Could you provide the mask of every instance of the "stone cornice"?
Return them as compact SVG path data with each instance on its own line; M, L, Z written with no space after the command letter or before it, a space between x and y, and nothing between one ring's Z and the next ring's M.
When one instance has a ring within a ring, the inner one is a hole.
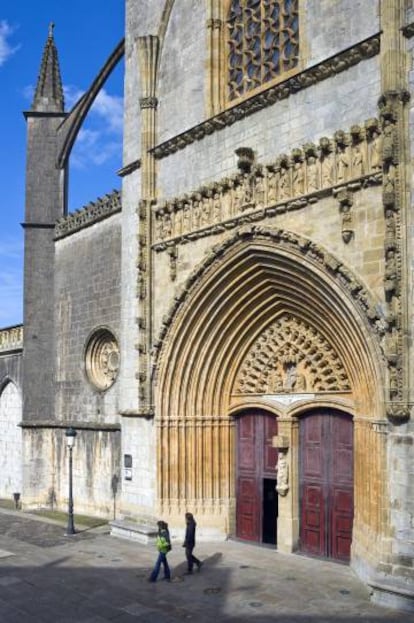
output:
M318 64L308 68L275 86L273 86L219 114L162 143L151 150L155 158L160 159L184 148L188 145L203 138L207 135L231 125L240 119L272 105L277 101L282 100L299 91L346 70L364 60L371 58L379 53L380 45L380 35L377 34Z
M14 352L23 350L23 325L18 325L16 326L8 327L0 330L0 352L1 354Z
M84 422L64 421L42 420L37 421L23 422L20 423L20 427L24 429L66 429L71 427L77 430L99 431L106 432L117 432L121 430L120 424L114 424L108 423L108 424L96 422Z
M121 192L117 190L108 194L94 202L92 202L83 208L57 221L55 228L55 239L59 240L80 230L90 226L121 211L122 207L121 200Z
M126 165L117 171L117 175L121 177L124 177L137 170L141 168L141 161L142 160L138 159Z

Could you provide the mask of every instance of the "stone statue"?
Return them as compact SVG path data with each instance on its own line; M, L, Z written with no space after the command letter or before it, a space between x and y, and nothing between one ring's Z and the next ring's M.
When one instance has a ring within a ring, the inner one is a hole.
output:
M360 143L356 143L353 148L352 161L352 177L360 177L365 174L364 157Z
M345 145L338 145L337 158L336 157L337 175L337 183L342 183L348 180L349 172L349 159Z
M372 170L374 171L378 170L382 168L382 137L378 129L379 128L375 128L372 133L372 138L370 152L370 165Z
M300 195L304 193L304 178L303 165L300 160L296 160L293 167L292 174L292 192L294 196Z
M313 192L319 190L319 174L317 160L314 155L310 155L307 160L307 192Z
M289 467L287 459L286 452L279 451L278 455L277 472L277 480L276 489L279 495L284 496L288 493L289 487Z

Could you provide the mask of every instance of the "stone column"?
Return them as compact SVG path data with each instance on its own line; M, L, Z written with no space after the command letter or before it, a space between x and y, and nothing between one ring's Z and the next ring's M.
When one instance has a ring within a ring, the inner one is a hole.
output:
M299 476L298 472L299 430L299 424L297 419L287 418L278 418L278 435L273 438L273 446L278 449L277 486L278 497L277 544L278 551L290 553L297 549L299 536Z

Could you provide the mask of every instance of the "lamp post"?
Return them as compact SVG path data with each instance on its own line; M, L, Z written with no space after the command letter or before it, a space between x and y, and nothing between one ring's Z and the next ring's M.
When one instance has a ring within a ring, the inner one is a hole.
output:
M75 440L76 434L77 436L76 430L70 427L65 432L67 442L67 446L69 450L69 487L68 510L68 522L67 526L66 535L72 535L76 533L74 526L73 513L73 501L72 478L72 452Z

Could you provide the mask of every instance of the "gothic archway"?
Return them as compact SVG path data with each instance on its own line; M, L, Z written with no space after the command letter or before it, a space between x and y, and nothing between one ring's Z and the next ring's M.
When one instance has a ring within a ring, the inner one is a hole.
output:
M234 524L234 479L235 460L234 420L230 415L235 400L241 404L244 398L240 389L240 374L248 368L252 379L255 373L251 355L255 347L273 327L295 327L303 337L310 333L314 342L297 359L301 374L306 367L312 382L312 396L327 395L333 400L345 394L349 404L355 406L359 422L355 434L357 443L378 453L384 450L372 438L369 422L383 417L382 378L380 336L370 318L364 314L364 307L374 307L374 303L344 267L321 248L289 232L252 231L221 245L214 258L208 258L205 269L191 287L175 313L164 337L164 345L160 354L156 393L156 408L160 439L158 491L161 509L172 517L181 515L188 503L205 517L203 521L227 533ZM362 476L368 468L368 458L364 452L358 452L356 461L356 516L362 524L379 524L378 508L363 496ZM315 382L322 369L311 369L309 354L314 346L323 364L335 366L336 379L330 374ZM253 387L247 398L251 401L253 394L259 402L269 389ZM380 473L371 473L378 496L384 495ZM288 360L293 353L286 352Z

